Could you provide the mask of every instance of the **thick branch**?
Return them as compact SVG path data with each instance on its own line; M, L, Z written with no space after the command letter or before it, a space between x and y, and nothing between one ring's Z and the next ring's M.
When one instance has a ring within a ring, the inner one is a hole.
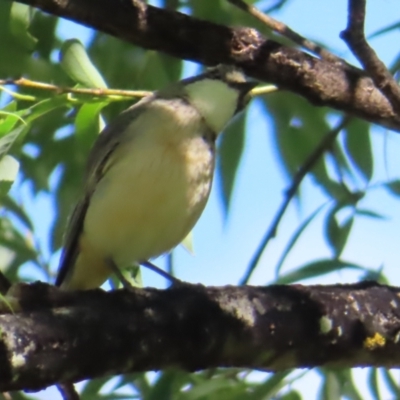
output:
M147 6L146 10L138 10L132 1L95 0L19 0L19 2L31 5L49 13L66 18L110 34L144 48L161 51L180 58L199 62L208 65L214 65L220 63L235 64L242 67L249 76L272 83L303 96L316 105L332 107L360 117L400 132L400 116L395 113L390 103L373 83L362 71L343 63L317 59L296 49L289 48L262 37L256 30L248 28L234 29L206 21L201 20L173 11Z
M373 365L389 367L400 366L400 289L369 283L354 285L317 286L225 287L208 288L198 285L183 285L169 290L143 289L106 292L99 290L71 293L41 283L32 285L19 285L11 289L21 305L11 313L5 306L0 318L0 391L19 389L39 389L57 382L72 382L92 377L136 371L158 370L176 366L190 371L212 367L238 367L261 368L275 371L289 368L328 365L344 367Z

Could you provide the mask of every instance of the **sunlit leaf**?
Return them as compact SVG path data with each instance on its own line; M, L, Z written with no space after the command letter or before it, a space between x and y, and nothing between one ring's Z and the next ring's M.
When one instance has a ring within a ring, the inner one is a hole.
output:
M10 188L16 177L18 173L19 167L19 162L15 158L7 154L0 158L0 198L6 194Z
M1 157L7 153L13 144L18 138L21 135L26 131L26 127L22 125L13 130L7 134L0 137L0 157Z
M189 253L193 255L194 253L193 235L193 231L190 231L182 241L181 244Z
M108 102L97 102L95 103L89 103L83 104L79 110L75 119L75 134L77 139L79 143L84 152L88 153L101 129L100 113L103 108L108 105Z
M82 43L76 39L71 39L64 42L61 48L60 59L60 63L65 72L76 82L88 88L107 88L107 85L100 73L91 61Z

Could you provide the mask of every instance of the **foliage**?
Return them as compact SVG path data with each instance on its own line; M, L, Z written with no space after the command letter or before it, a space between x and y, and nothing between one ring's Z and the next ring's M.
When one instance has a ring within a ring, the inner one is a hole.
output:
M32 87L0 87L0 199L2 210L0 217L0 268L12 281L25 280L29 269L48 281L54 280L54 267L51 263L52 257L60 248L67 217L80 191L82 173L90 146L101 128L131 103L132 99L119 96L101 96L48 91ZM99 32L92 32L85 46L77 39L63 41L58 19L17 3L0 2L0 79L25 77L32 80L55 84L60 87L153 90L180 79L184 66L182 61L163 54L134 47ZM400 194L400 180L373 182L375 158L371 137L371 126L367 122L353 118L344 128L337 139L307 174L307 181L312 181L314 191L322 194L323 202L294 228L275 265L277 283L301 282L337 271L352 269L360 272L360 277L385 279L378 266L364 265L360 262L347 260L343 256L355 223L362 217L382 221L388 210L375 210L364 206L363 201L373 189L382 188L397 198ZM190 374L180 371L167 371L153 375L134 374L112 379L105 378L86 383L81 390L83 399L117 399L122 398L198 400L225 399L301 399L302 395L295 384L303 378L300 373L255 374L245 370L227 370L221 369ZM272 143L276 151L276 168L282 171L288 185L313 151L341 117L333 110L315 107L293 94L280 92L261 98L262 107L271 124ZM226 218L231 218L236 186L246 149L246 115L242 115L228 128L220 143L217 180L223 212ZM259 23L223 1L206 1L187 0L184 8L192 15L229 25L249 25L267 31ZM313 257L313 246L309 246L310 261L284 272L285 262L305 233L318 218L322 220L321 233L332 255L325 258ZM319 395L321 399L361 399L351 371L320 370L321 380ZM50 231L45 233L48 251L39 244L33 215L29 212L30 202L18 191L27 186L33 197L46 194L54 207L54 217ZM367 380L373 398L381 398L378 382L379 374L395 399L399 396L399 385L391 372L372 369ZM375 35L384 35L398 28L398 22L382 29ZM303 184L294 201L303 202ZM14 394L13 398L32 398L22 394Z

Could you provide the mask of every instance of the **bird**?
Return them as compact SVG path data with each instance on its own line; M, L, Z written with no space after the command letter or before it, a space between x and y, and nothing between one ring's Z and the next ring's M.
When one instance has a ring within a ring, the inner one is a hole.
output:
M250 93L257 83L246 79L242 71L234 66L219 65L198 75L174 83L142 99L116 117L98 136L88 156L82 196L74 208L66 228L58 273L55 284L65 290L87 290L99 287L116 271L148 260L168 252L179 244L191 231L204 209L211 191L216 155L216 139L233 117L245 108L251 97Z

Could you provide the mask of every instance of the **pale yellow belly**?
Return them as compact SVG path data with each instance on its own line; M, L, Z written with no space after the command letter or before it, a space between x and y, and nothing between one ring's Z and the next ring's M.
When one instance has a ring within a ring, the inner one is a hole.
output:
M113 164L99 184L91 199L84 222L84 237L96 253L113 260L120 267L157 256L178 245L193 227L204 208L210 191L213 168L212 155L199 137L178 148L161 145L147 149L140 145L141 152L136 151L137 146L123 151L123 155L130 155Z

